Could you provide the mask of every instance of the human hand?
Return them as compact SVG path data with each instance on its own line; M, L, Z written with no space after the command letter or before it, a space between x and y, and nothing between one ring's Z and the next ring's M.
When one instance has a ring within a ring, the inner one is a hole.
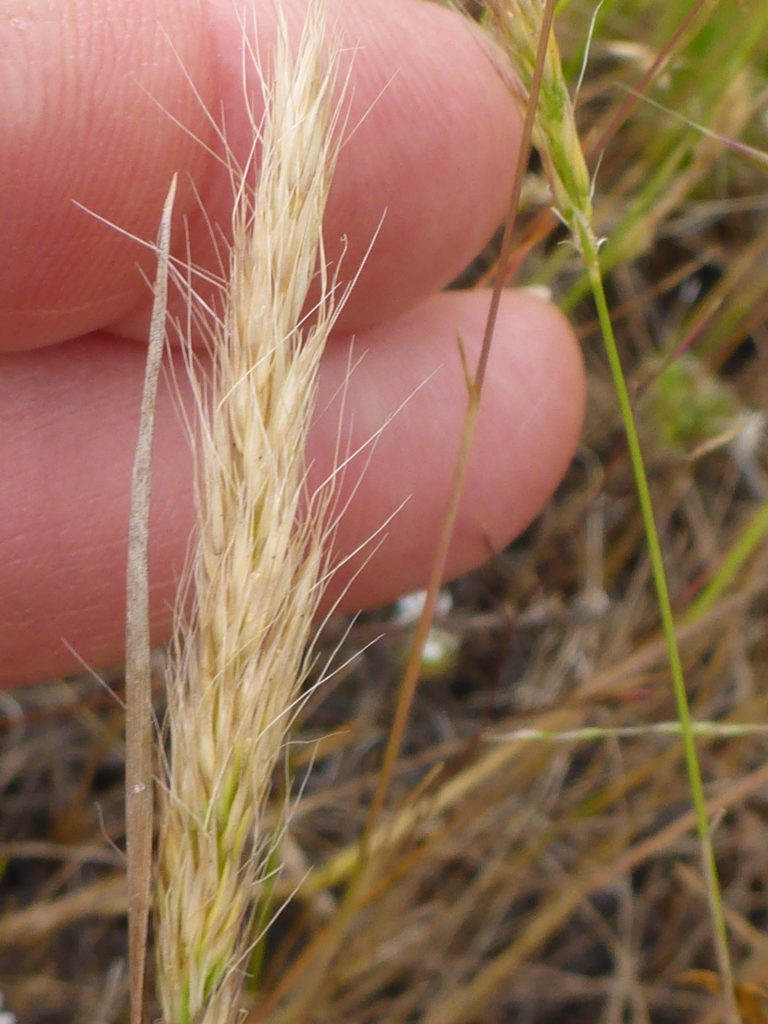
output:
M72 650L96 668L122 658L128 504L151 296L138 268L153 276L152 254L75 206L74 200L139 238L153 239L171 175L179 171L174 235L181 256L186 217L193 259L212 261L205 218L226 226L232 187L210 150L218 145L208 112L224 111L228 142L237 153L247 149L249 127L242 108L241 29L232 0L136 0L129 4L0 0L0 82L5 122L0 157L0 406L3 424L0 443L0 685L11 686L78 669ZM337 533L338 552L353 551L397 509L384 542L344 597L345 608L375 605L424 583L445 505L467 398L455 342L459 331L471 359L476 356L488 302L487 293L437 293L480 249L505 213L520 126L515 106L462 20L422 0L332 0L351 63L351 136L342 149L325 231L332 258L349 239L343 267L356 271L384 213L380 232L326 354L310 454L318 480L330 469L338 425L338 394L348 368L350 338L359 361L346 388L345 413L353 448L375 434L404 402L373 448L366 471L346 474L355 495ZM583 367L570 329L554 308L524 292L507 291L502 302L465 494L449 563L451 575L468 570L523 529L551 494L572 456L584 408ZM154 640L168 637L174 593L193 520L190 447L166 386L157 408L150 559ZM270 40L271 3L265 2L258 22L261 47ZM288 4L298 25L304 2ZM333 582L333 598L351 576ZM179 385L184 390L184 372L177 352Z

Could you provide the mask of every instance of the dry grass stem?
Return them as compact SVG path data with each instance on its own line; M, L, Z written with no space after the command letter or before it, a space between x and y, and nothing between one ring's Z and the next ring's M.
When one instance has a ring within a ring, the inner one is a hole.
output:
M275 763L308 665L308 648L326 567L324 543L330 491L307 496L305 443L315 397L318 365L336 309L322 251L322 223L336 156L333 67L327 52L321 3L310 4L298 53L294 58L281 17L263 123L252 127L260 140L260 169L252 186L250 165L238 181L229 272L221 317L210 333L214 362L209 415L201 431L197 496L199 537L191 571L195 610L181 627L169 688L170 767L163 807L156 914L157 956L160 995L166 1024L224 1024L237 1018L244 967L252 943L253 910L270 842L261 818ZM319 273L322 296L310 324L302 319L309 290Z
M133 471L127 569L126 654L126 834L129 899L129 943L131 1018L132 1024L141 1024L143 1013L147 934L151 903L153 824L153 725L149 607L148 549L151 484L151 452L158 381L165 339L171 221L176 185L174 176L164 205L157 245L158 261L138 439Z
M375 795L412 625L401 602L354 620L332 615L324 625L289 742L283 742L267 805L252 812L255 780L232 769L259 728L242 712L257 676L233 688L226 668L207 691L190 674L172 710L180 740L173 797L174 851L163 836L165 899L172 902L176 954L163 978L171 1002L187 984L187 1018L214 1019L214 1009L191 1007L192 983L220 1005L244 964L242 952L279 916L247 961L259 988L231 998L249 1024L305 1022L483 1024L488 1021L724 1024L723 986L715 953L670 673L621 419L581 255L552 212L551 170L532 160L527 166L510 258L518 284L545 286L576 328L588 373L589 401L579 452L557 492L523 536L475 572L441 588L435 626L458 646L437 673L420 680L388 785L385 808L368 837L364 877L358 882L361 840ZM755 0L576 0L557 4L557 39L590 169L598 169L591 197L612 319L639 423L665 555L672 603L723 890L738 1007L744 1024L768 1021L767 762L768 562L766 527L768 364L765 274L768 240L765 165L751 151L768 152L765 75L768 59L768 5ZM124 668L104 669L104 685L88 674L0 693L0 996L19 1024L128 1023L129 979L123 965L126 942ZM494 281L503 259L498 236L460 279L468 288ZM198 441L201 466L220 407L199 375L208 410ZM391 77L386 38L354 58ZM265 846L282 870L262 885L250 854ZM466 97L478 111L486 102L469 92L441 97L451 127ZM396 130L416 150L432 133L408 135L411 109ZM283 723L253 746L269 758ZM235 818L247 805L246 840L234 842ZM727 390L728 408L705 399L710 384ZM340 669L316 691L313 685L331 658ZM155 714L165 719L166 688L155 686ZM454 331L447 327L441 363L453 360ZM225 908L241 941L225 946ZM149 1021L165 1017L150 994L144 1011ZM481 202L476 181L454 201ZM194 642L193 666L207 649L207 635ZM51 358L53 353L21 353L20 364ZM459 5L481 20L483 4L467 0ZM382 4L333 6L368 13ZM166 659L153 655L155 683ZM243 718L223 751L235 714ZM681 351L697 364L684 374ZM241 629L225 607L227 630ZM456 16L432 10L446 26ZM202 297L189 308L205 317ZM521 95L525 68L513 78Z
M529 80L529 98L507 211L496 276L485 324L480 354L476 365L470 373L461 337L458 342L467 391L467 407L452 477L450 494L439 532L431 564L424 605L415 630L399 689L398 701L375 793L370 808L361 850L364 856L368 836L375 828L386 798L396 758L401 746L413 700L420 677L424 650L434 616L440 586L445 577L449 551L464 489L473 443L486 371L495 332L501 297L511 257L513 235L525 172L535 131L537 102L545 65L543 45L534 51ZM549 13L549 22L552 16L553 7Z

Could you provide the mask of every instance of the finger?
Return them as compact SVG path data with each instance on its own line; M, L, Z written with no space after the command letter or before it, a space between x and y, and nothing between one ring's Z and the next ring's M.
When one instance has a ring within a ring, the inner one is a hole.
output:
M144 360L139 346L98 336L35 352L0 358L0 404L6 425L0 435L0 464L14 468L0 479L2 586L0 590L0 683L10 686L79 668L64 641L94 667L123 658L124 568L131 468ZM487 304L484 295L449 293L435 297L391 325L357 339L354 349L355 368L347 384L341 436L354 448L379 434L375 447L365 449L345 472L340 502L355 491L337 536L337 561L390 521L384 540L350 588L343 605L350 609L382 602L422 583L428 573L435 537L445 506L466 400L461 368L451 340L460 329L472 358ZM552 308L523 293L505 295L464 500L448 567L452 575L488 557L488 542L499 548L524 527L553 490L573 452L581 420L584 387L580 358L568 326ZM153 492L151 563L154 640L168 636L174 590L182 567L193 517L189 447L166 385L158 407ZM338 429L339 397L348 366L345 344L331 348L323 368L321 396L310 448L316 482L329 472ZM329 600L338 594L371 552L370 546L335 580Z
M488 304L488 293L447 292L434 296L392 324L372 329L352 345L352 358L357 358L345 398L338 390L350 360L350 345L332 346L327 353L325 372L310 451L318 464L313 478L320 481L329 469L327 454L338 434L339 406L348 402L343 418L349 450L359 453L344 474L338 502L343 506L352 494L341 530L340 552L359 552L335 577L329 589L329 600L351 588L342 605L346 610L382 604L425 583L450 495L469 400L457 340L466 351L470 368L476 365ZM583 416L584 378L580 354L569 325L554 307L525 292L506 292L489 362L471 458L447 567L450 579L483 562L525 528L549 498L573 456ZM336 398L322 404L331 387Z
M142 290L136 264L142 250L74 205L76 201L141 238L154 238L162 204L161 192L177 169L185 171L180 208L190 203L188 175L198 181L206 170L205 150L173 126L172 118L203 134L203 113L189 89L184 89L182 67L190 68L203 98L214 100L215 69L207 54L207 35L202 5L179 0L138 0L134 3L40 0L0 23L0 92L3 96L4 138L0 159L0 344L7 350L46 344L93 330L133 306ZM168 111L164 115L152 99Z
M152 254L74 205L74 200L137 238L152 239L173 171L181 172L175 219L188 219L191 258L216 270L207 218L226 229L232 192L228 174L208 150L223 152L207 113L225 122L227 142L236 158L247 152L253 133L245 113L242 81L243 21L254 8L254 0L210 0L200 5L181 0L141 0L116 6L104 0L40 0L29 14L2 22L0 41L9 58L0 62L0 83L6 128L0 162L0 344L6 351L48 344L107 327L121 336L145 340L150 296L139 269L151 270ZM331 32L344 48L340 78L348 77L346 131L326 224L331 257L348 243L344 266L348 275L355 274L375 235L376 242L341 323L350 332L397 314L452 278L483 245L504 213L519 127L514 105L464 21L436 5L409 0L332 0ZM268 51L274 32L272 3L258 3L258 45ZM296 0L288 6L293 24L298 27L307 0ZM185 233L177 227L174 238L186 248Z

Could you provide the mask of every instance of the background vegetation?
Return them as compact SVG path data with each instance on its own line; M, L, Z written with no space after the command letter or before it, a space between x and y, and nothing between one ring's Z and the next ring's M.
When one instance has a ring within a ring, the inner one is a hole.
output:
M577 324L590 372L590 412L580 451L556 498L528 533L483 569L446 588L386 812L370 840L363 874L356 854L390 723L410 628L403 605L359 619L343 642L338 662L366 649L308 702L286 754L298 784L287 794L279 768L271 810L283 864L262 919L281 913L266 942L255 947L252 1021L405 1022L716 1022L722 1019L709 920L680 741L674 734L675 708L625 441L583 269L557 218L536 158L526 179L516 236L517 282L546 287ZM709 725L698 738L742 1016L747 1024L768 1021L768 936L766 698L768 489L764 412L768 395L768 6L757 1L607 0L600 6L575 0L559 5L556 25L572 95L584 64L577 102L578 123L595 178L593 203L612 315L640 423L695 721ZM21 1024L126 1020L122 709L95 681L82 677L0 696L0 990ZM492 245L459 283L482 283L492 275L498 249ZM334 621L322 641L329 651L343 638L347 623ZM117 669L108 680L120 694L123 678ZM157 654L158 714L164 697Z

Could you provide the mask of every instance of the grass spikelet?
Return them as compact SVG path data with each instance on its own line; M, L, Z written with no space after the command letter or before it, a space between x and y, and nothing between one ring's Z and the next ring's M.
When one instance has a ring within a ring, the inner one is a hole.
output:
M236 1019L246 960L253 941L253 914L269 844L260 820L274 765L308 664L308 648L326 566L323 542L328 526L329 491L306 495L305 443L315 397L318 364L334 318L333 285L325 266L321 230L336 154L333 62L324 39L323 3L312 2L296 57L292 55L286 25L278 10L278 33L263 122L253 130L260 143L260 169L251 187L249 170L233 175L237 187L228 275L221 316L210 332L214 363L198 455L198 538L190 573L195 607L179 633L169 684L170 761L159 845L156 932L159 992L166 1024L221 1024ZM322 297L309 324L302 319L309 289L319 273Z
M546 54L542 67L536 118L534 122L533 141L541 156L559 215L572 232L575 242L582 244L582 232L591 230L592 215L590 178L575 122L573 105L565 79L554 34L549 32L546 45ZM537 54L546 4L539 0L488 0L484 15L485 23L508 57L522 88L521 103L526 106L537 64Z

